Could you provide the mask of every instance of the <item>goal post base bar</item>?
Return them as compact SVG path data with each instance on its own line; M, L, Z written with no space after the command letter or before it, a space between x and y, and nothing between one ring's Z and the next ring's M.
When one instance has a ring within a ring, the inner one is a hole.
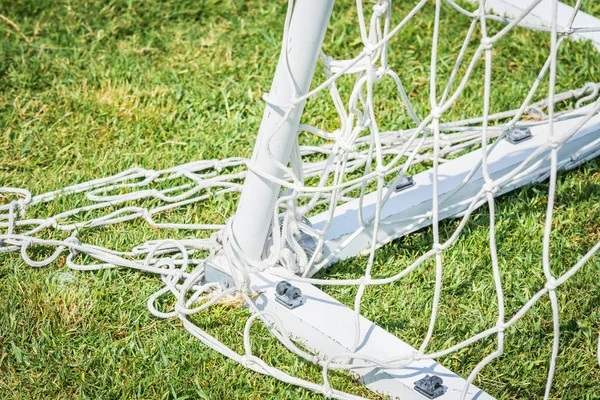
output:
M413 185L397 193L393 193L381 210L381 221L377 238L377 245L381 246L395 239L430 225L432 221L427 214L432 209L433 173L431 169L413 176ZM485 182L480 168L459 190L454 190L461 185L472 169L481 159L481 150L477 150L441 164L438 169L438 197L440 201L439 219L459 216L466 210ZM325 259L323 267L344 259L356 256L367 250L373 237L372 227L362 227L359 222L359 200L353 200L337 207L325 239L324 252ZM530 127L532 138L517 144L510 143L503 138L488 156L488 170L492 179L498 179L512 171L549 140L549 132L547 123ZM573 136L558 150L558 169L570 169L600 154L600 115L595 115ZM549 169L550 162L548 158L550 152L549 148L529 163L530 166L545 158L547 158L538 168L539 173L527 175L512 181L510 185L498 189L494 196L498 196L525 185L546 180L549 174L542 171ZM554 122L554 136L559 138L567 134L584 116L566 120ZM373 192L363 197L362 212L365 220L374 215L377 202L377 193ZM318 230L325 226L328 216L328 211L309 218L313 227Z
M323 359L351 351L355 338L355 316L354 311L311 284L296 281L290 276L290 281L301 290L305 300L304 304L291 310L276 301L276 285L284 278L265 272L250 274L250 289L260 294L254 301L258 309L276 315L291 338ZM354 368L349 371L357 374L363 384L371 390L394 399L411 400L422 400L427 398L415 390L415 382L430 374L442 378L446 392L437 399L444 400L459 400L467 382L464 379L433 360L417 360L402 368L392 369L373 367ZM382 360L387 360L417 352L416 349L362 316L360 318L361 336L356 353ZM207 261L207 268L221 271L215 275L213 270L211 276L230 273L224 257L219 256ZM494 398L472 384L468 391L467 399L490 400ZM282 268L276 273L285 276L291 274Z
M486 11L492 11L497 15L511 18L515 18L521 15L529 7L530 1L516 0L486 0L485 5ZM522 23L539 26L550 27L552 23L552 0L541 0L533 9L532 11L523 18ZM582 11L578 11L573 23L573 29L596 27L600 27L600 19ZM565 29L575 9L571 6L559 1L557 5L557 25L559 29ZM600 32L586 31L572 33L571 38L581 40L591 40L596 49L600 50ZM473 3L479 3L479 0L468 0Z

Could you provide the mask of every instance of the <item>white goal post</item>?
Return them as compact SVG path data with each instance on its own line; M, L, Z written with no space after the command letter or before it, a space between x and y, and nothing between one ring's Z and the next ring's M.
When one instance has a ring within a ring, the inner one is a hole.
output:
M251 161L252 167L247 175L233 223L233 232L243 252L254 259L260 259L265 245L275 206L280 190L280 186L261 175L284 176L277 163L288 165L297 134L305 100L297 100L307 93L311 84L325 34L334 4L334 0L314 0L297 3L287 32L289 47L282 51L269 94L266 99L267 104L264 113Z
M491 394L472 384L480 371L504 352L505 331L515 325L543 297L548 296L552 309L553 344L548 359L545 398L550 398L559 345L559 308L555 290L580 270L600 249L599 241L561 275L552 272L550 249L557 172L575 167L600 155L600 82L594 82L560 93L556 92L558 47L569 38L589 40L600 49L600 20L579 10L582 0L571 6L552 0L481 0L469 11L453 0L436 0L430 60L429 109L420 112L412 105L399 76L389 62L390 43L431 0L420 0L398 21L392 23L393 0L356 1L361 50L350 59L336 60L321 50L336 0L289 0L280 55L251 159L201 160L159 171L136 168L111 176L36 195L23 188L1 187L0 192L16 198L0 206L0 252L19 252L25 262L36 267L48 265L65 252L67 266L78 271L126 267L161 276L164 286L148 299L148 308L158 318L179 318L186 329L204 344L248 368L335 399L362 398L331 386L328 373L333 369L348 372L381 397L407 399L492 399ZM442 294L443 256L460 235L475 209L488 206L490 271L495 287L496 324L442 350L427 351L434 333ZM504 297L495 236L495 198L527 184L549 181L548 203L543 235L542 271L545 283L513 314L504 310ZM365 289L399 282L428 261L436 272L428 330L417 349L360 315ZM550 42L549 55L518 108L493 114L490 110L494 45L513 29L531 29L547 33ZM210 238L151 240L130 249L110 249L80 241L79 230L125 223L140 218L155 228L211 231ZM231 298L241 302L250 311L243 333L244 353L238 352L195 325L192 316ZM322 381L316 382L298 378L252 354L252 325L260 322L291 353L322 368ZM436 75L442 6L472 21L449 78L440 91ZM223 224L156 222L156 215L218 196L240 192L236 213ZM418 249L417 259L389 276L378 277L372 272L377 249L398 238L431 226L432 242ZM374 87L385 78L397 87L399 103L412 125L407 129L382 130L378 123ZM461 96L478 63L484 65L482 116L455 121L446 117ZM467 376L460 376L436 361L487 338L495 338L494 350L482 358ZM329 92L340 125L330 133L301 122L305 105L313 96ZM83 195L89 203L45 218L28 218L27 209L66 196ZM361 275L336 279L323 277L318 273L339 261L363 255ZM319 288L328 285L356 287L352 309ZM440 236L440 220L456 217L457 227L448 239ZM42 261L30 256L28 248L39 245L53 248L52 254ZM343 97L337 83L350 75L353 89ZM300 145L300 132L312 134L317 144ZM73 222L70 218L92 211L105 214ZM326 77L316 85L313 79L320 61ZM170 295L172 308L165 312L156 302ZM44 235L49 231L69 234L66 240ZM145 200L160 201L159 206L130 205ZM489 20L503 25L492 34L488 29Z

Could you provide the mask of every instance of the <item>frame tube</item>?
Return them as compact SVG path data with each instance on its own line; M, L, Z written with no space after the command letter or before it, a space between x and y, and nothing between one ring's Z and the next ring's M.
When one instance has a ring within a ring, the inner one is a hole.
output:
M301 96L309 91L319 55L335 0L296 0L290 23L287 46L283 46L272 84L267 103L250 163L254 169L266 174L282 178L283 172L273 160L285 165L289 162L292 149L297 137L300 118L306 102L298 103L285 121L283 117L289 109L290 100ZM261 258L273 216L273 210L280 193L280 185L274 183L261 177L253 171L248 171L232 226L235 239L246 256L253 260L257 260Z

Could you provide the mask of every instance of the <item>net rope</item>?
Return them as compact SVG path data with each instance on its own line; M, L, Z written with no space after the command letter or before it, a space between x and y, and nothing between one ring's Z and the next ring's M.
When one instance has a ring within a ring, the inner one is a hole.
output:
M428 1L420 0L397 25L391 26L392 0L377 0L369 12L361 0L356 2L363 51L351 59L339 60L322 53L325 80L308 93L295 95L285 107L285 120L297 105L327 90L339 115L340 127L330 132L303 123L299 128L321 140L321 145L295 145L290 166L279 164L284 178L262 175L284 188L273 211L274 220L282 223L271 234L264 258L257 262L245 256L233 237L231 217L225 224L159 222L161 214L227 194L239 192L248 169L260 174L246 158L197 161L159 171L133 168L118 174L35 195L23 188L1 187L0 194L11 200L0 206L0 252L19 252L23 261L34 267L45 267L65 255L68 268L85 271L124 267L158 275L165 285L148 299L149 312L160 318L179 318L190 333L211 348L250 369L334 398L355 400L360 397L332 388L327 374L332 369L347 370L363 365L397 369L417 360L434 359L453 353L488 337L497 337L497 348L481 360L468 376L463 395L482 369L504 353L505 330L517 323L546 294L552 306L553 343L544 398L550 396L559 348L559 304L555 290L578 272L600 248L600 241L561 275L553 275L550 248L557 172L597 155L600 138L565 162L558 162L557 151L600 111L599 82L562 93L555 93L558 47L569 35L598 29L571 27L582 2L578 0L566 28L557 27L557 2L553 1L553 22L549 28L524 23L524 19L541 0L533 1L521 15L513 19L486 13L484 1L472 13L451 0L436 0L431 53L430 112L420 117L405 90L401 78L388 63L389 41L406 27ZM249 285L251 273L266 270L276 274L281 265L295 275L287 280L323 285L350 285L358 288L354 302L356 340L354 350L328 358L311 353L295 344L276 315L257 309ZM442 287L443 254L457 239L474 211L484 204L489 208L489 245L497 308L497 324L448 348L428 353L427 349L435 330ZM495 196L518 181L531 181L549 180L547 212L544 226L542 267L546 283L512 317L506 314L495 236ZM361 336L359 319L364 291L370 285L387 285L405 278L429 259L435 262L435 289L428 330L417 351L390 360L375 359L355 352ZM414 165L431 162L433 175L432 210L413 219L431 221L433 242L415 261L385 279L371 276L377 248L381 246L376 235L382 223L381 210L394 191L390 190ZM517 27L546 31L550 36L550 54L519 108L490 115L493 45ZM323 255L324 240L339 202L362 200L373 189L378 203L373 216L358 214L361 228L374 228L363 277L348 279L316 279L311 276L332 261ZM460 214L460 224L445 242L440 239L440 218L455 211L439 193L438 166L474 147L480 148L481 158L455 192L467 183L477 171L482 171L484 184ZM150 227L209 232L198 239L152 239L131 249L111 249L78 240L79 232L143 219ZM493 180L488 169L488 155L512 128L548 125L549 139L534 154L500 179ZM251 312L243 331L244 353L239 353L198 327L189 317L230 298L238 298ZM293 376L272 366L251 352L251 326L258 321L266 325L273 336L292 353L322 367L322 382L312 382ZM449 7L472 20L441 96L436 89L441 7ZM385 79L392 79L414 127L389 131L379 131L373 88ZM482 117L448 122L441 120L459 99L478 62L485 63ZM224 256L232 270L235 286L226 289L217 283L203 281L206 256ZM42 218L29 218L28 211L57 199L83 195L88 204ZM346 104L336 86L339 78L350 75L356 82ZM323 230L314 229L305 217L323 209L328 216ZM557 121L579 118L566 135L555 136L553 126ZM286 52L294 1L289 0L282 45ZM35 259L29 254L32 246L43 246L54 249L46 259ZM544 101L532 102L543 80L548 79L550 89ZM482 37L471 57L467 50L478 29ZM172 309L165 311L157 305L160 299L172 295ZM488 21L500 22L505 26L493 35L488 35ZM571 110L556 111L556 104L570 100L575 103ZM311 237L316 247L310 254L303 246L302 238ZM103 215L85 219L90 211ZM546 151L547 159L535 159ZM143 205L152 200L159 206Z

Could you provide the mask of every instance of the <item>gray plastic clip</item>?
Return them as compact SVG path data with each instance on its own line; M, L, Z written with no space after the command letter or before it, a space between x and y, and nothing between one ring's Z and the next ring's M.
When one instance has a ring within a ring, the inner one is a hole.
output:
M300 289L292 285L286 281L280 281L276 287L276 291L275 300L279 303L290 309L293 309L300 306L304 304L305 300Z
M439 377L435 375L426 375L425 377L415 382L415 390L429 399L434 399L442 395L446 392L447 388L443 384L443 380Z
M515 145L532 138L532 134L530 128L514 128L507 132L506 136L506 140L510 143Z
M415 184L412 176L400 175L399 174L398 180L395 186L395 192L399 192L413 186Z

